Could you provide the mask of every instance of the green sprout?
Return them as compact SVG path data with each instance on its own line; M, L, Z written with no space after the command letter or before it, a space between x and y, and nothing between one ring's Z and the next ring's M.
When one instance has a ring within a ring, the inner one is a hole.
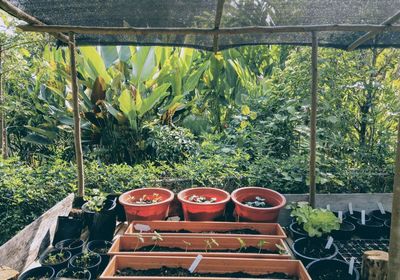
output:
M218 247L219 245L217 241L215 239L211 238L206 240L205 241L206 245L205 250L206 253L213 248L214 245Z
M152 239L153 242L154 240L154 245L150 251L150 252L154 250L158 245L160 241L163 241L163 239L161 235L156 231L154 231L153 234L154 234L151 239Z
M187 252L188 251L188 247L192 245L191 243L184 240L183 239L183 243L185 244L185 252Z
M238 253L239 252L240 252L245 249L247 248L246 243L242 238L237 238L238 242L239 240L240 246Z

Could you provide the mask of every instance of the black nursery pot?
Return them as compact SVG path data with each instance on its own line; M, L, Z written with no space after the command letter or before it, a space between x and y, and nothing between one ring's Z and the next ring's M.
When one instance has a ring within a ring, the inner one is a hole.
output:
M115 193L107 195L107 199L113 200L116 202L116 206L115 211L116 211L117 221L124 222L126 221L126 215L123 207L120 203L118 199L121 194L122 193Z
M37 277L35 278L44 277L48 277L46 278L51 279L53 278L55 274L55 270L52 267L48 266L41 266L43 267L38 267L28 270L21 275L19 276L18 280L26 280L32 277Z
M97 276L99 271L99 267L101 263L101 257L99 254L95 253L89 253L91 255L94 259L93 264L89 266L83 266L81 265L77 262L83 255L88 254L88 253L81 253L72 257L69 262L69 267L72 268L77 268L89 270L93 279L96 279Z
M369 214L373 219L383 223L385 221L389 219L391 219L391 213L389 212L385 212L385 214L383 214L379 211L381 210L375 210L369 213Z
M350 222L351 221L357 228L357 221L361 221L362 217L362 212L358 211L353 211L353 214L350 214L350 212L346 212L346 214ZM365 216L365 220L370 222L371 218L370 216L366 214Z
M325 280L329 279L352 280L360 280L360 275L358 271L354 268L351 276L348 272L349 268L349 264L343 261L334 259L329 259L327 260L318 260L314 261L307 265L308 272L313 280Z
M108 264L110 257L107 253L110 248L111 248L112 244L111 242L104 240L92 240L94 241L90 241L87 245L87 250L90 252L96 253L100 255L101 257L101 263L99 268L99 272L102 272Z
M350 222L344 221L343 221L340 226L340 229L338 230L334 230L331 232L331 236L336 240L347 240L351 239L352 235L356 232L356 228L354 224Z
M338 253L338 248L334 243L329 249L325 249L325 247L327 240L323 238L311 238L305 237L307 238L301 238L295 241L292 246L292 249L297 259L301 260L305 266L306 265L311 262L316 260L329 259L333 259ZM309 250L320 251L321 254L317 255L312 255L308 252L304 250Z
M292 222L289 227L289 229L292 239L295 240L308 236L308 235L300 225L296 222Z
M53 268L55 272L56 273L62 269L67 267L68 265L68 263L71 258L71 252L67 251L68 250L53 249L51 250L50 250L44 254L39 258L39 263L43 266L48 266ZM57 254L59 253L63 253L65 256L65 260L59 263L55 264L49 264L45 262L46 259L49 254Z
M67 240L63 240L57 243L55 246L56 249L61 249L66 250L71 252L72 256L82 252L84 244L84 241L79 239L65 239Z
M348 219L348 212L342 211L342 221L344 221ZM334 211L333 213L338 219L339 217L339 212Z
M84 215L85 223L88 227L89 231L89 240L112 240L114 233L116 225L116 214L115 210L116 206L116 201L107 199L104 204L103 209L99 212L95 212L88 210L86 202L82 207Z
M383 236L385 232L383 223L375 220L365 221L365 225L362 224L361 221L357 221L357 234L360 238L365 239L377 239Z
M67 279L71 279L90 280L92 279L90 271L89 271L85 269L78 268L74 268L68 267L58 272L56 276L55 280Z
M391 223L391 219L389 219L385 221L384 224L384 231L386 235L385 237L390 237Z
M54 237L52 244L53 246L60 241L68 239L78 239L80 238L83 227L83 220L79 218L75 218L66 216L59 216L57 220L57 224Z

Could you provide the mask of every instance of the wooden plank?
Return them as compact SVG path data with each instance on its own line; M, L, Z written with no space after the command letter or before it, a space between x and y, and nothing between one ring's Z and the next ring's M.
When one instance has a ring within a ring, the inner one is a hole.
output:
M8 266L18 271L22 271L36 259L41 248L47 247L52 239L54 234L58 216L67 216L71 210L74 197L75 195L71 194L46 212L33 222L26 227L11 239L0 247L0 265Z

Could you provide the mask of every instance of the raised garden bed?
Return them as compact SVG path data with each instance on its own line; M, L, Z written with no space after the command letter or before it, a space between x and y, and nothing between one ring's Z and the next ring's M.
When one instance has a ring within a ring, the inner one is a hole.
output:
M139 234L136 236L120 236L114 243L109 252L109 255L124 255L183 256L196 256L201 253L203 256L212 257L241 258L265 258L286 259L291 258L290 250L282 239L276 238L243 238L215 236L211 234L206 237L202 237L162 236L158 234Z
M156 231L169 236L181 236L183 233L186 236L202 236L206 234L208 235L211 233L215 235L233 236L233 235L245 238L254 238L252 237L260 238L261 234L263 239L271 237L284 239L288 238L280 225L276 223L246 223L224 222L202 222L180 221L179 222L173 221L152 221L150 222L135 222L131 223L125 233L127 235L131 235L137 233L135 226L139 225L137 228L141 227L140 225L145 225L149 227L151 232Z
M218 279L225 280L238 278L241 279L272 279L276 280L283 279L312 280L305 269L301 262L293 260L278 260L248 259L214 258L204 257L194 271L193 276L184 276L182 277L174 275L168 276L167 272L165 276L150 275L152 271L156 271L160 272L161 267L165 273L166 268L170 268L173 273L177 268L181 268L182 272L187 270L193 262L196 257L187 257L157 256L153 257L137 256L117 256L112 259L100 278L100 280L129 280L144 279L149 280L172 279L183 280L196 279L213 280ZM125 268L147 271L145 277L137 275L138 276L116 276L117 272L122 272Z

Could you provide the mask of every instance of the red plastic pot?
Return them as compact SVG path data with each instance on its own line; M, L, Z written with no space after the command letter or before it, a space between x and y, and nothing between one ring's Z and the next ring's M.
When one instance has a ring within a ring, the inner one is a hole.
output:
M235 215L238 221L265 222L276 222L281 208L285 206L286 202L286 198L279 193L273 190L267 188L255 187L245 187L233 191L231 195L232 199L235 204ZM267 203L274 206L269 208L259 208L245 205L243 202L250 201L254 200L257 196L265 198Z
M202 187L200 188L192 188L181 191L178 195L178 198L182 205L182 209L184 214L184 219L188 221L211 221L216 219L224 215L225 211L226 205L230 199L230 194L222 189ZM216 198L216 202L212 203L199 203L190 201L189 199L192 195L203 196L207 198L207 199Z
M122 194L119 198L120 203L123 205L126 215L127 219L129 223L136 220L163 220L168 216L169 206L174 197L174 193L168 189L160 188L142 188L140 189L136 189ZM146 195L152 197L156 193L161 199L161 201L156 203L150 204L139 204L134 202Z

